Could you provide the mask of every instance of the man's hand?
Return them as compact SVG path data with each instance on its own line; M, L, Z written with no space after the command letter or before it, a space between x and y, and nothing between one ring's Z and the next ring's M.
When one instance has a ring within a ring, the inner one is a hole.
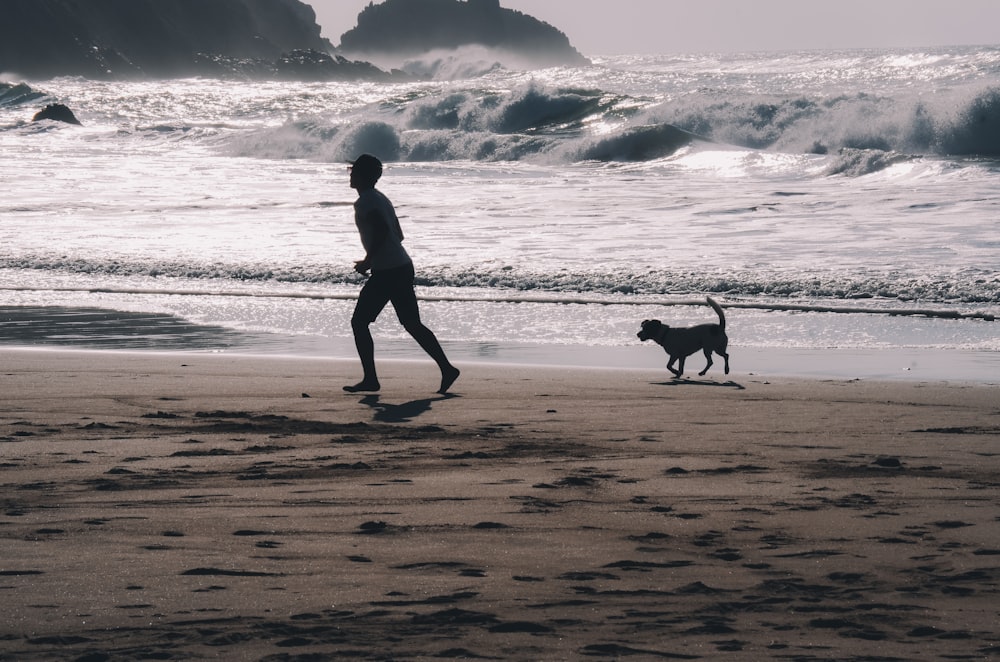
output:
M369 271L370 267L370 263L367 257L365 259L355 262L355 270L361 274L365 274Z

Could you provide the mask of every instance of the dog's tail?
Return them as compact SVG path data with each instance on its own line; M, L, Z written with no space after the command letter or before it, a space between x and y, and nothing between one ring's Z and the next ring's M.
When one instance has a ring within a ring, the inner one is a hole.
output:
M706 297L708 304L714 309L717 314L719 318L719 322L720 330L725 330L726 320L722 309L720 305L714 300L710 297Z

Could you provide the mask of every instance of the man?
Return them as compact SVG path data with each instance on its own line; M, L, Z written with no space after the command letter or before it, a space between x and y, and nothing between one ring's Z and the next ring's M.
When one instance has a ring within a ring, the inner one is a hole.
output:
M352 318L352 328L358 353L363 367L363 380L343 389L349 392L374 392L380 389L375 366L373 340L369 327L377 318L387 303L392 302L400 323L437 364L441 372L440 393L445 394L461 372L449 362L440 344L431 330L421 323L414 287L414 266L402 243L404 237L397 216L391 203L385 195L374 188L382 173L382 163L371 154L364 154L350 164L350 187L358 191L358 200L354 203L355 220L366 255L363 259L355 263L355 270L362 274L372 272L360 293Z

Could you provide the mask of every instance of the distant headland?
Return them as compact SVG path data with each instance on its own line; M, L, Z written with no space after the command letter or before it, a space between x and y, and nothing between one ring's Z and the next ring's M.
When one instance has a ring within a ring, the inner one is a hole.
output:
M245 70L248 75L275 67L282 54L297 49L332 52L329 42L321 37L312 8L295 0L4 0L0 30L0 72L32 77L79 76L90 78L162 78Z
M500 7L499 0L387 0L380 4L369 4L358 17L358 25L343 35L339 48L323 38L313 9L299 0L4 0L0 30L0 74L37 78L76 76L99 79L161 78L201 76L265 79L281 78L315 80L383 79L404 76L400 71L385 71L363 60L350 60L345 55L385 54L403 56L476 44L513 53L539 66L586 64L587 60L571 46L567 37L551 26L519 12Z

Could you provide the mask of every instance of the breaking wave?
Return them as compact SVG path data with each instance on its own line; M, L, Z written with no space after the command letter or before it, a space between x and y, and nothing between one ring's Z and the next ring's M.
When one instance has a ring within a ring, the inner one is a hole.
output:
M973 50L953 56L895 58L888 74L885 55L856 54L843 66L855 69L842 77L832 64L809 85L797 80L799 61L767 60L726 70L726 62L683 60L633 62L625 57L590 66L529 73L508 69L489 53L442 54L409 63L413 72L434 80L377 87L366 101L345 98L337 86L318 87L297 83L274 83L267 94L245 98L221 81L201 81L198 94L185 93L165 100L174 121L166 125L160 116L145 124L137 113L150 107L150 91L139 85L134 99L120 98L118 107L104 107L111 94L94 81L78 81L74 99L60 93L58 101L85 111L92 124L115 126L120 137L162 139L169 128L170 140L204 142L230 156L339 162L366 150L395 161L536 161L552 164L586 161L641 163L669 159L691 144L701 149L739 149L824 157L827 175L863 176L913 157L976 159L1000 157L1000 87L990 83L1000 62L1000 51ZM49 95L41 86L0 82L0 112L23 121L25 108ZM868 69L882 79L866 79Z
M956 120L942 129L936 137L939 153L951 155L987 156L1000 156L1000 88L992 87L979 94L959 110Z
M23 105L46 97L45 93L35 90L28 85L23 83L13 84L0 82L0 107L7 107Z
M969 269L964 273L921 274L838 272L811 271L797 275L764 271L715 273L677 269L635 272L623 270L585 272L564 270L552 272L502 266L471 268L421 267L417 280L418 285L431 288L469 288L489 292L536 292L572 295L567 301L577 301L579 296L679 296L706 293L771 300L811 299L863 300L868 299L945 304L1000 304L1000 283L994 273ZM64 259L41 257L0 258L0 268L128 278L139 277L212 281L216 283L282 283L296 285L356 285L364 279L351 269L312 265L296 266L244 263L239 264L150 261L127 262L119 259Z
M231 135L224 148L231 155L271 158L302 158L336 163L360 152L374 152L391 161L509 161L536 160L548 162L646 162L669 158L688 145L698 144L706 148L763 150L782 153L825 155L829 160L827 173L856 176L874 172L918 155L942 157L1000 157L1000 89L993 88L980 92L954 109L931 110L925 102L859 95L830 98L750 98L718 100L697 95L641 108L637 99L595 90L561 89L532 84L519 89L501 92L457 90L399 100L372 113L369 109L350 117L298 119L285 124Z

